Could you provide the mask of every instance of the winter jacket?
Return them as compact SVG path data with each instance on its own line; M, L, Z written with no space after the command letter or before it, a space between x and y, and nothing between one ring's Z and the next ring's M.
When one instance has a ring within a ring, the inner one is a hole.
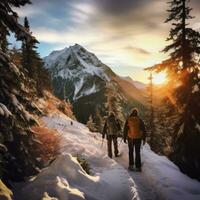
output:
M146 138L146 131L144 122L137 116L129 116L126 121L124 128L124 141L128 140L127 139L127 138L136 139L142 139L144 142Z
M112 115L108 117L104 125L102 136L104 139L106 134L107 138L109 136L117 136L118 138L119 134L119 133L121 129L120 123L119 122L114 115Z

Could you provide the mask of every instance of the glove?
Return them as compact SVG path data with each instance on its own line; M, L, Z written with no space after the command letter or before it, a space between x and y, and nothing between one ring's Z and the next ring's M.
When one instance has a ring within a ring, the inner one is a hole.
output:
M145 145L146 144L146 140L143 140L143 145Z
M125 138L124 141L125 145L127 143Z
M105 135L102 135L103 140L105 137Z

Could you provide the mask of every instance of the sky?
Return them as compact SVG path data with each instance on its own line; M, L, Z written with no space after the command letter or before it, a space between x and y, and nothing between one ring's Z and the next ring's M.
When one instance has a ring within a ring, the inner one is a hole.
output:
M143 69L158 63L168 56L160 52L167 43L165 42L169 32L170 24L163 23L168 15L166 10L168 9L167 0L32 0L32 4L16 10L22 21L25 16L29 18L32 33L39 41L38 50L42 57L47 56L51 51L65 48L76 43L81 45L91 52L95 53L98 58L104 63L111 67L115 72L121 76L129 76L135 80L147 82L148 74ZM200 0L191 0L190 6L194 8L192 14L197 17L191 20L191 26L196 29L200 29Z

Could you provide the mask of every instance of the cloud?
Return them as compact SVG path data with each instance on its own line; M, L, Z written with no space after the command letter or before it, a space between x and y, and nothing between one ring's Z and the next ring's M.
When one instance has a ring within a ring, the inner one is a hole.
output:
M61 30L56 30L49 28L45 28L39 27L41 28L35 28L34 30L34 34L39 41L48 43L57 44L66 44L64 45L78 43L85 44L89 43L92 40L98 40L98 32L95 36L94 32L88 33L87 30L83 30L82 29L81 34L77 34L77 30L65 30L59 31Z
M32 6L27 6L27 7L26 9L16 8L14 9L18 14L19 17L24 17L22 18L27 17L32 17L42 14L42 10L37 8L38 7Z
M148 0L114 0L102 0L100 1L96 0L95 2L97 6L98 6L101 11L107 15L114 15L118 16L126 14L131 11L143 6L144 4L148 2Z
M136 1L130 0L105 0L97 1L99 0L94 0L94 4L96 8L98 11L92 20L98 22L104 26L112 27L116 30L121 29L133 30L140 29L147 29L152 30L159 27L162 21L164 21L166 13L162 11L166 9L166 1L162 0L134 0Z
M73 44L78 43L84 46L97 55L104 63L109 65L118 72L126 73L121 66L134 66L145 67L150 66L166 58L166 55L158 52L166 45L166 41L171 25L163 23L168 15L167 11L168 7L166 0L56 0L32 0L33 4L17 10L21 17L28 16L33 33L41 43L39 47L43 56L47 55L51 49L60 49ZM194 8L193 13L197 17L191 21L192 27L199 29L200 5L199 0L191 0L190 5ZM128 72L132 73L130 69Z
M134 53L137 53L141 54L145 56L147 56L151 55L151 52L148 51L144 49L136 47L129 46L128 45L125 49Z

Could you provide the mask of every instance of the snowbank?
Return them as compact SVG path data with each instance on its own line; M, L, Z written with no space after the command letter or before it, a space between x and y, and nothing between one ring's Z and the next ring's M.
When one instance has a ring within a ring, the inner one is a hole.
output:
M118 200L127 199L137 200L137 193L134 182L131 178L126 170L116 162L110 159L106 156L105 151L101 149L101 138L96 133L92 133L83 125L73 120L73 125L70 124L72 120L64 115L56 113L49 117L44 117L43 120L49 128L56 129L62 136L62 140L60 150L61 154L49 167L45 169L36 177L22 187L23 188L17 196L17 199L23 200L27 199L32 200L36 200L43 199L47 200L51 199L66 200L77 200L81 199L94 200ZM88 175L82 168L75 157L78 155L80 155L86 159L90 166L91 175Z
M170 161L164 156L160 156L151 151L149 145L144 146L143 154L142 152L144 163L143 170L145 174L145 175L149 181L149 183L153 185L157 192L164 199L175 200L179 199L184 200L199 200L200 198L200 182L197 181L190 178L182 173L176 165Z

